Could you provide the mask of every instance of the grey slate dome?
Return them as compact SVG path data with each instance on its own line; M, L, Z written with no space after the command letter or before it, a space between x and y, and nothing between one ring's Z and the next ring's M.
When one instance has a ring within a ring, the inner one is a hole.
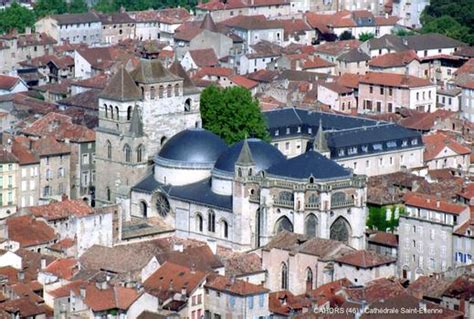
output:
M255 163L257 171L261 171L266 169L275 164L285 160L284 155L277 149L274 146L259 139L253 138L246 140L250 149L252 159ZM234 168L243 147L245 141L241 141L234 144L225 152L219 157L214 167L216 169L226 172L234 172Z
M169 140L165 144L159 152L157 156L157 160L163 159L182 162L200 164L213 164L223 152L229 149L222 139L213 133L203 129L195 129L187 129L175 135Z
M291 178L298 179L304 179L312 177L323 180L326 179L331 179L335 178L348 177L353 174L334 161L329 159L317 152L311 150L298 156L276 164L270 167L267 171L268 174Z

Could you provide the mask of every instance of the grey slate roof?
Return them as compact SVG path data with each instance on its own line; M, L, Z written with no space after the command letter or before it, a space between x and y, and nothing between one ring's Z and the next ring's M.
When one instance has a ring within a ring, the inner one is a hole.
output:
M217 27L210 14L211 13L207 13L204 18L200 26L200 28L204 30L205 29L214 32L218 32L218 31Z
M52 15L51 17L57 21L58 25L75 24L82 24L87 23L100 22L100 19L98 15L93 12L88 11L90 12L74 14L70 14Z
M220 195L212 192L211 186L211 182L210 177L201 181L191 184L180 186L175 186L171 187L168 193L170 198L202 204L207 206L225 210L232 212L232 196Z
M408 47L415 50L424 50L444 48L454 48L459 47L465 45L459 41L446 36L441 34L429 33L431 34L426 34L414 35L403 37L403 39Z
M267 171L267 173L274 175L298 179L306 179L312 176L317 179L330 179L344 177L351 177L351 172L346 170L340 165L317 152L313 151L308 151L298 156L271 166Z
M117 73L113 76L105 88L100 94L99 97L123 102L129 101L133 101L141 99L142 95L140 90L128 72L122 66Z
M244 143L236 163L242 165L251 165L255 164L254 160L253 159L251 151L248 144L247 139L245 139Z
M355 62L368 61L371 59L369 55L362 51L358 48L354 48L345 53L344 53L337 58L338 61L349 62L347 63Z
M165 192L165 193L169 190L170 186L162 184L155 179L153 173L151 173L148 175L132 187L132 191L135 191L142 192L150 194L155 192L156 191L161 190Z
M174 74L167 69L163 66L160 60L156 59L148 60L150 59L141 59L139 64L130 74L134 81L140 83L149 84L165 82L179 81L184 79Z

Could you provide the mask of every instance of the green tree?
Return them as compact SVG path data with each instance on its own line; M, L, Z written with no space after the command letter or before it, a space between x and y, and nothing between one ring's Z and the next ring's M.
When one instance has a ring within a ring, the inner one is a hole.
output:
M351 32L349 31L345 31L339 36L339 40L349 40L354 39L354 38Z
M65 1L63 0L39 0L36 3L34 7L34 11L37 17L43 17L49 15L56 14L60 14L67 13L68 7Z
M394 30L392 30L392 34L398 36L408 36L417 34L414 31L401 28Z
M88 11L88 7L85 1L83 0L72 0L69 4L68 8L68 12L71 13L83 13Z
M249 90L239 87L232 87L223 89L215 86L210 86L202 92L200 100L200 105L203 127L213 132L225 140L229 144L239 141L247 137L254 137L269 140L269 136L266 125L257 100L252 97Z
M438 18L427 17L423 18L424 24L421 30L422 33L438 33L443 34L447 36L467 43L472 43L472 33L471 35L469 27L462 25L452 17L448 16L443 16Z
M34 13L30 10L22 6L15 2L13 2L9 7L0 11L0 33L7 33L15 29L19 32L25 32L25 27L32 27L35 22L35 18Z
M374 38L375 37L373 33L369 32L364 32L359 35L359 40L362 42L364 42Z
M99 12L105 13L109 13L117 11L117 10L115 7L113 0L99 0L95 6L94 7L95 10Z

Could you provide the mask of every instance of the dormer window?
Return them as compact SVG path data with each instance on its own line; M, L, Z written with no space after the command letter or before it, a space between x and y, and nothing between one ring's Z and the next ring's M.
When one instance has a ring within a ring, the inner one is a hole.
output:
M310 126L308 129L308 134L312 134L312 129Z
M411 141L411 145L418 145L418 139L412 139Z
M286 134L290 134L290 128L286 128Z
M275 136L279 136L279 130L277 130L279 129L275 130Z

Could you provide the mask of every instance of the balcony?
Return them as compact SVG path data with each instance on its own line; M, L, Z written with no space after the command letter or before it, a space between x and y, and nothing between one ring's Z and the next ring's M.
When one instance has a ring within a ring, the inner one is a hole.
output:
M294 207L294 201L280 200L275 200L274 203L275 206L278 206L293 209Z
M251 202L258 203L260 202L260 198L259 194L251 194L249 197L249 201Z
M306 203L305 205L305 209L311 209L309 210L319 209L320 207L320 203Z
M354 205L354 200L352 199L346 199L348 200L338 201L331 202L331 209L338 208L350 207Z

